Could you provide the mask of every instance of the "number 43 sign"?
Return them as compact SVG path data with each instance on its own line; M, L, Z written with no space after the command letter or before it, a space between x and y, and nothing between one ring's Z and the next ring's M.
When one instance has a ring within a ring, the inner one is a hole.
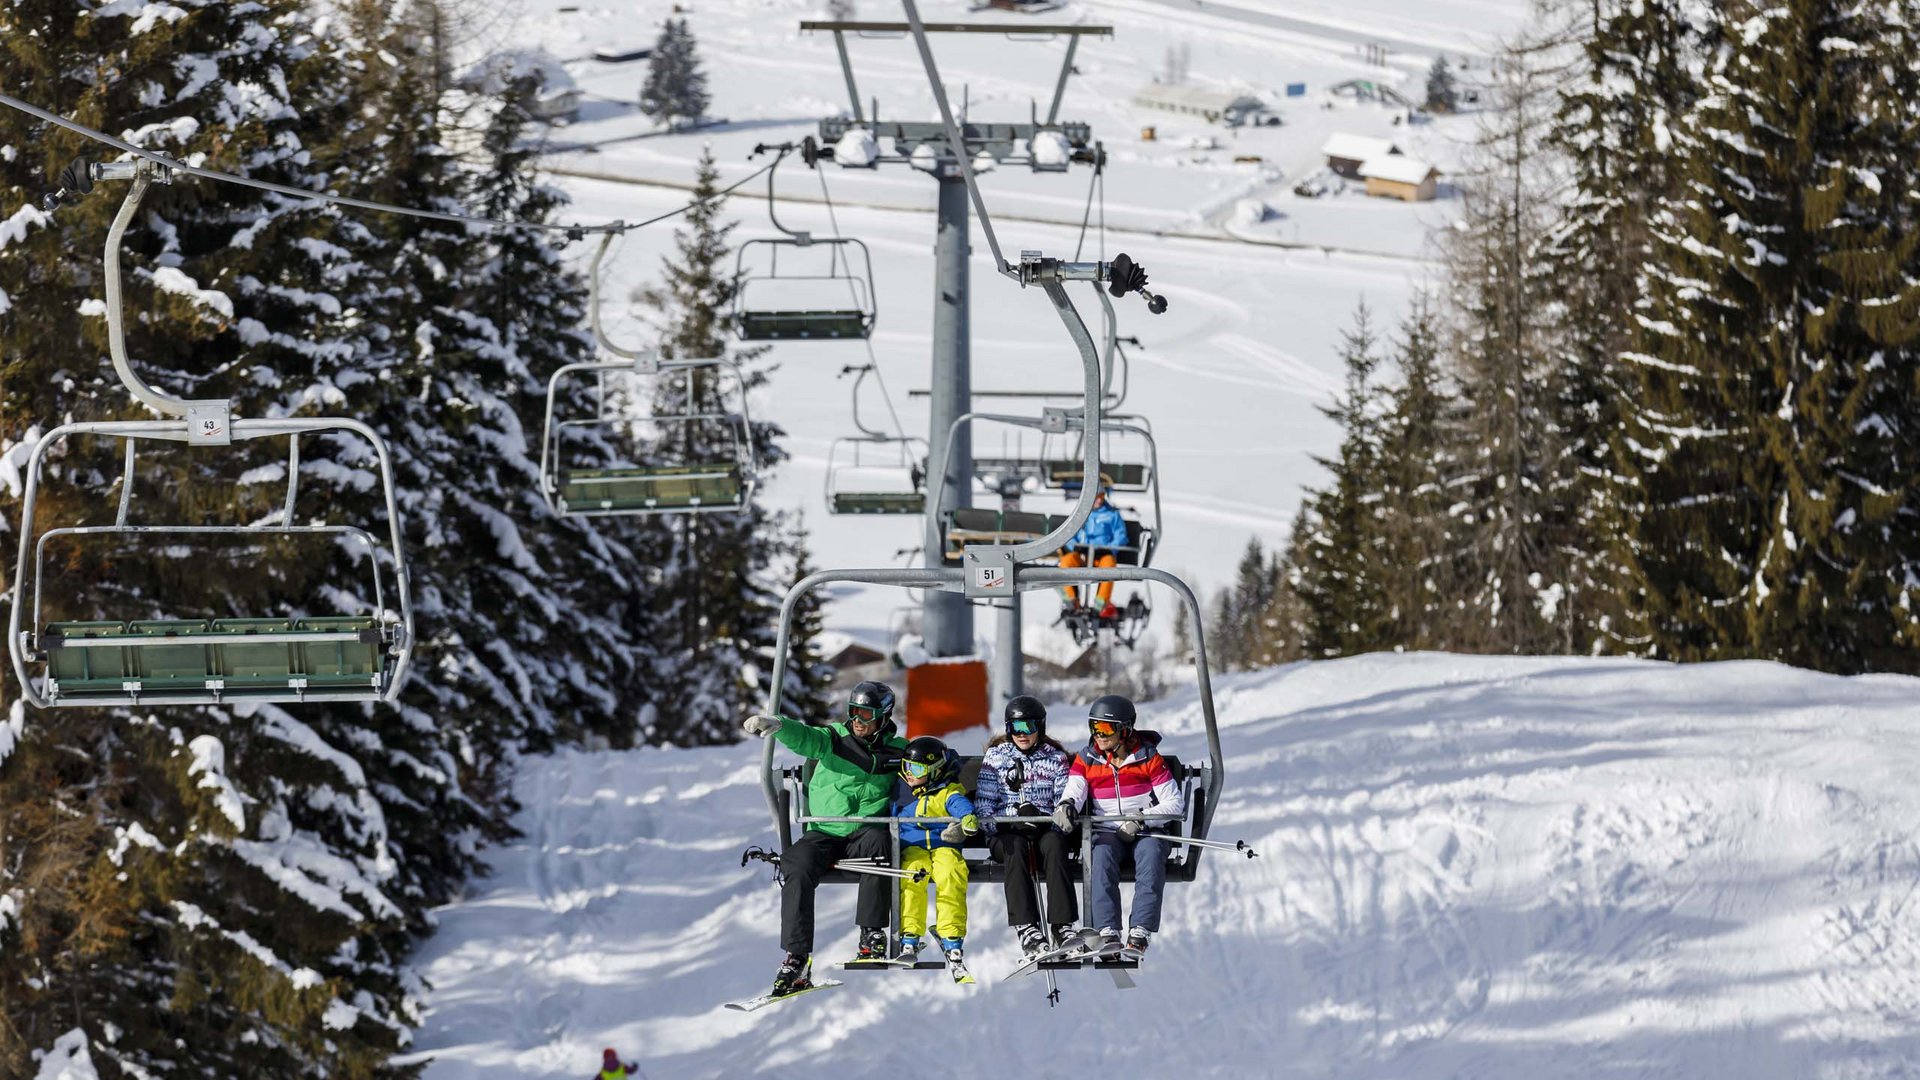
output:
M195 445L229 445L232 440L230 410L227 401L210 402L189 402L186 419L189 443Z

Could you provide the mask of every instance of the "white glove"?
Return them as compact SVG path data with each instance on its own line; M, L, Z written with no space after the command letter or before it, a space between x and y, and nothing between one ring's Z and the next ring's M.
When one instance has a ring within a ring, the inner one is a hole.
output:
M779 716L771 716L760 714L753 714L748 717L743 726L748 734L762 737L771 735L781 728L783 721Z
M1070 804L1060 803L1053 811L1051 815L1054 825L1064 832L1071 832L1074 826L1074 816Z
M947 825L938 835L942 842L952 844L959 844L964 838L965 834L960 822L956 821Z
M1143 828L1142 823L1137 820L1129 819L1119 823L1116 830L1124 838L1131 841L1139 837Z

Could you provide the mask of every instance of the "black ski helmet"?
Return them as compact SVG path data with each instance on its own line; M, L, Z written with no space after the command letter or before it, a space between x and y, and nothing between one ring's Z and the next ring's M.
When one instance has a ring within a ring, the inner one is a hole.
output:
M1015 721L1029 721L1033 726L1033 732L1045 736L1046 710L1044 704L1035 697L1028 695L1020 695L1010 700L1005 707L1004 714L1005 733L1009 736L1014 735L1013 725Z
M848 699L848 720L858 719L864 722L871 722L884 726L891 720L895 705L895 695L891 688L882 682L866 680L853 687Z
M1099 697L1090 705L1088 717L1090 724L1097 721L1112 723L1118 727L1122 733L1132 733L1136 723L1136 710L1131 700L1123 695L1109 695Z
M955 757L941 738L920 735L907 743L901 760L900 773L903 779L924 776L926 787L930 789L942 786L953 778L956 772Z

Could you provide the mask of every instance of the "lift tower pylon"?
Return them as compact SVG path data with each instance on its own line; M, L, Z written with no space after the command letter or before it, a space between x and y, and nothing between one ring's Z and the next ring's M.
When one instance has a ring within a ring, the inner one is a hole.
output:
M938 184L933 341L930 359L930 445L945 439L955 420L971 411L969 296L969 192L961 163L955 159L945 122L885 121L862 105L846 42L846 35L895 37L911 28L908 23L803 20L802 32L832 32L849 95L851 116L821 120L818 133L823 147L836 148L848 134L865 130L877 148L881 140L891 140L892 152L862 162L838 161L851 168L905 163L932 173ZM975 123L963 116L958 124L962 152L971 160L984 154L1000 165L1026 165L1037 172L1066 172L1072 163L1097 164L1100 154L1087 123L1060 121L1059 110L1081 36L1112 36L1112 26L967 23L922 24L926 33L992 33L1030 40L1037 35L1065 35L1068 44L1044 120L1036 104L1027 123ZM974 651L973 609L963 594L929 590L923 610L922 638L933 656L965 655ZM998 617L992 692L994 709L1023 692L1020 599L1017 593L995 603ZM945 460L945 484L929 478L947 493L940 506L928 510L937 515L970 504L973 472L970 440L963 429ZM942 567L943 552L930 545L923 562L930 568Z

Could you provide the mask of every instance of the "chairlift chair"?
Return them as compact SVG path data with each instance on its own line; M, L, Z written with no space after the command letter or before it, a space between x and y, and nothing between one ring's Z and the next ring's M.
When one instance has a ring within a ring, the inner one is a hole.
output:
M852 390L852 416L858 435L839 438L830 444L825 482L828 512L835 514L924 514L925 490L928 445L924 439L871 428L862 420L859 405L860 385L872 374L885 397L885 384L878 379L875 362L859 365L845 365L840 375L857 374ZM877 484L878 477L891 481L882 488ZM893 421L897 432L900 423L896 414ZM891 400L886 405L891 415Z
M736 261L736 285L729 322L740 341L864 340L871 337L876 318L870 253L863 241L852 238L814 238L802 233L797 237L751 239L741 244ZM793 264L801 259L811 262L795 270ZM787 268L782 269L781 254L787 253Z
M136 399L169 419L63 423L34 443L26 463L18 551L8 628L8 650L25 698L36 707L209 705L233 702L394 701L403 684L414 642L409 583L391 457L386 442L367 424L348 418L235 419L230 400L181 400L147 385L132 368L126 352L119 263L119 244L149 184L172 182L167 168L145 160L85 165L89 179L133 181L107 237L103 274L110 355L116 375ZM371 603L364 610L267 618L261 612L208 619L47 620L47 546L62 537L104 537L175 546L211 536L317 536L334 538L367 551ZM131 514L140 442L167 442L222 453L235 442L283 437L288 439L287 490L278 515L247 525L132 523ZM302 525L298 498L302 436L355 436L372 447L389 533L384 547L364 528L309 520ZM113 524L38 528L36 513L46 462L56 448L81 435L119 439L124 449L121 487ZM388 595L381 570L384 561L395 589Z
M1181 579L1163 570L1136 567L1073 569L1021 568L1013 586L1022 592L1069 586L1090 588L1105 580L1156 583L1170 588L1187 608L1194 641L1197 681L1207 746L1206 756L1198 760L1168 754L1168 765L1186 795L1186 811L1176 820L1163 821L1173 832L1166 877L1167 882L1194 882L1202 847L1189 841L1206 841L1224 788L1223 756L1206 656L1205 632L1196 596ZM813 815L806 796L807 763L780 765L775 763L775 740L768 739L763 749L762 788L783 850L806 829L830 822L857 822L888 827L895 843L892 864L898 867L901 819L884 816L859 819ZM776 665L784 663L791 644L796 606L810 592L833 583L853 583L962 593L965 571L958 569L853 569L820 571L791 587L783 606L775 657ZM990 857L982 837L963 845L971 882L1002 882L1010 870ZM1073 865L1074 880L1085 888L1092 829L1084 829L1080 859ZM961 781L971 790L980 765L980 755L964 755ZM856 872L830 869L822 879L824 883L855 883L862 879ZM770 685L765 712L780 712L783 687ZM1132 881L1130 868L1121 880ZM1089 815L1083 821L1106 820Z
M1066 521L1067 515L977 507L954 507L939 514L938 533L945 563L958 566L968 544L1026 544L1049 533ZM1089 564L1102 554L1112 554L1119 565L1149 567L1163 530L1157 468L1157 445L1149 427L1125 416L1101 421L1102 433L1124 433L1144 439L1148 454L1137 475L1144 491L1152 492L1152 519L1123 513L1128 532L1127 543L1117 548L1089 550ZM1043 478L1050 470L1063 481L1052 486L1067 498L1077 498L1086 457L1066 462L1044 451L1036 463ZM955 420L954 429L977 420L990 420L1017 427L1039 428L1047 422L1042 418L970 413ZM944 492L944 473L934 478L933 505L938 507ZM1107 479L1116 474L1102 457L1099 474ZM980 472L982 459L975 459L975 471ZM1022 460L1009 460L1012 465L1028 464ZM1048 432L1049 437L1059 437L1062 432ZM1118 473L1130 479L1137 474Z
M661 361L652 353L641 353L634 360L568 364L555 371L549 379L541 457L541 490L553 511L564 516L651 515L739 511L747 505L756 482L757 463L744 379L736 363L725 357ZM567 434L617 427L652 426L664 432L680 425L724 423L730 435L728 451L714 460L584 467L569 466L565 456ZM738 406L737 411L713 412L641 413L610 397L605 376L618 371L642 378L686 375L690 401L695 374L703 370L731 380L732 392L722 391ZM595 376L595 412L586 418L556 419L563 387L588 372Z
M780 223L775 208L774 186L778 165L787 152L784 148L768 173L768 211L771 222L783 237L750 239L740 246L736 259L733 303L729 321L736 335L743 341L863 340L871 337L876 315L870 252L862 240L842 237L814 237L810 232L789 229ZM782 271L781 256L785 256L789 267Z
M856 436L837 438L830 444L825 485L828 511L834 514L918 515L924 513L926 501L925 480L926 441L917 437ZM879 475L900 479L908 485L905 489L896 484L880 491L872 480Z
M232 420L233 440L286 437L290 446L285 506L273 523L246 525L135 524L128 520L140 442L191 443L187 421L136 421L64 424L34 445L27 467L9 639L16 675L34 706L185 705L233 702L393 701L402 684L413 642L409 589L389 452L384 441L365 424L345 419ZM174 544L212 536L329 536L365 552L371 607L354 613L281 617L235 616L200 620L168 619L57 621L47 620L47 548L60 537L127 537L141 543ZM384 546L362 527L312 522L296 524L300 437L343 432L363 438L374 449L390 532ZM113 524L37 528L36 513L45 462L54 449L79 434L120 439L125 449L118 513ZM395 587L389 595L384 579L390 574ZM20 625L30 612L32 630Z

